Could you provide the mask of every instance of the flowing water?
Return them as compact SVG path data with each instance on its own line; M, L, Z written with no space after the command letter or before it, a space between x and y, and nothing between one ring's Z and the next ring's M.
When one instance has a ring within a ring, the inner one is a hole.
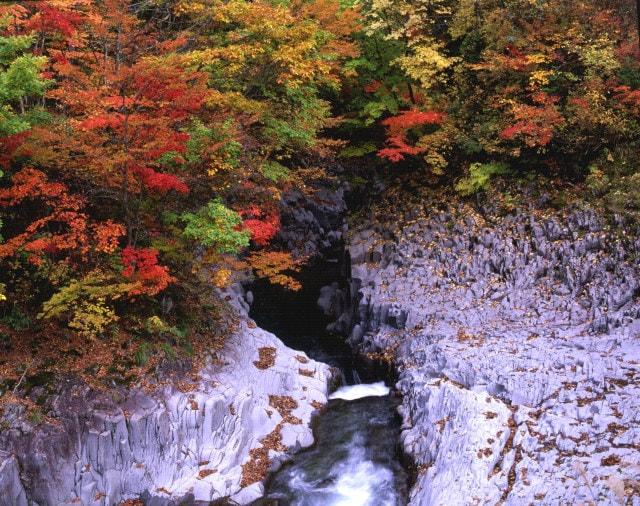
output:
M317 418L314 430L316 441L315 445L294 455L293 460L277 472L267 484L266 504L302 506L395 506L406 504L407 478L399 459L397 442L399 433L396 409L398 402L392 395L382 393L382 389L379 385L358 385L335 393L326 410Z
M256 287L252 315L261 326L275 333L289 346L305 351L311 358L326 362L342 371L345 385L330 396L328 404L314 420L315 445L293 455L293 459L272 475L267 482L265 497L256 504L272 506L399 506L407 503L408 477L402 465L399 442L400 420L397 411L399 400L383 381L374 381L380 378L380 373L363 366L342 340L323 331L325 323L315 305L313 286L307 292L290 298L278 293L276 288L266 286Z

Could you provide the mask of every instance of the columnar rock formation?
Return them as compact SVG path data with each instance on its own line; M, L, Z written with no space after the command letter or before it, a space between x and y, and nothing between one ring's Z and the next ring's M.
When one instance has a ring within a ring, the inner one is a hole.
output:
M223 349L195 376L170 381L152 392L121 387L105 392L97 392L71 377L57 386L54 393L46 396L44 409L54 423L35 424L28 421L23 408L11 407L0 421L0 506L80 504L90 506L108 506L143 495L155 505L181 504L182 497L204 502L227 497L240 504L248 504L263 494L262 479L268 469L274 469L287 453L313 443L310 422L313 412L326 402L329 384L335 382L335 371L284 345L276 336L259 328L246 316L249 307L242 286L233 285L222 296L240 316L238 329L229 336ZM319 186L312 196L293 191L285 196L281 241L299 254L313 256L336 247L342 236L345 206L342 187L333 192Z
M547 207L544 195L526 209L515 210L496 205L479 209L471 205L427 195L412 199L405 194L391 196L381 202L370 219L351 232L349 247L352 265L351 294L343 294L336 286L324 288L320 303L336 317L335 330L350 330L350 340L365 351L393 356L400 375L398 386L403 396L403 445L418 467L418 476L410 501L419 506L449 504L640 504L640 302L637 297L640 286L639 239L621 224L610 226L588 207L572 207L561 213Z
M244 320L219 354L219 360L207 366L194 377L186 377L152 393L124 389L100 394L77 382L59 385L57 394L48 401L48 414L57 421L36 426L25 421L18 409L4 418L0 441L0 506L81 504L106 506L143 495L165 499L160 504L171 504L184 496L203 502L227 496L243 505L262 495L262 479L268 466L284 456L285 450L311 445L313 437L309 424L313 412L325 402L330 374L328 367L284 346L275 336L258 328Z

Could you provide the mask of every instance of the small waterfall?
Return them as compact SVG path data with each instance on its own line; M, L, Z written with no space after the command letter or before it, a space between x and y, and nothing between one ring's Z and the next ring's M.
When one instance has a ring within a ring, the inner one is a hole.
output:
M400 418L397 412L399 400L384 381L381 368L372 367L356 355L341 337L329 333L326 329L329 322L316 303L321 287L335 280L336 272L319 263L303 273L303 290L294 294L265 283L257 283L251 287L254 297L251 315L260 326L278 335L288 346L302 350L315 360L323 361L337 368L343 379L343 385L330 396L327 404L314 420L315 445L293 455L292 459L272 475L267 482L265 497L254 504L268 506L401 506L407 503L408 476L403 467L399 441L400 433Z

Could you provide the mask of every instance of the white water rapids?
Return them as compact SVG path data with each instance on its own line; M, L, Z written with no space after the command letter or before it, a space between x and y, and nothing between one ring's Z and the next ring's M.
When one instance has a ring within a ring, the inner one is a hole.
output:
M384 381L371 384L360 384L345 386L340 388L330 395L328 399L341 399L349 401L367 397L374 397L385 396L389 394L390 388L384 384Z
M398 401L389 395L390 389L382 382L370 384L361 384L342 387L331 395L327 408L318 418L315 429L316 445L295 455L292 462L286 465L274 475L268 486L266 498L269 505L288 506L398 506L406 503L406 475L399 462L397 445L399 430L399 424L396 412Z

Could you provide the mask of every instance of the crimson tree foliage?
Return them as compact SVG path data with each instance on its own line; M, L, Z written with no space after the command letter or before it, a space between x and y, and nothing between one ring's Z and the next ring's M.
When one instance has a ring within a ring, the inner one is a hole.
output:
M392 162L397 162L402 160L409 155L417 155L425 151L424 147L409 145L408 135L411 130L426 125L438 125L442 123L445 117L443 113L431 111L408 110L410 111L404 111L397 115L386 119L382 123L386 128L387 138L386 142L388 146L378 152L378 156L385 158Z
M416 168L424 167L430 175L449 178L470 177L472 166L509 166L516 172L532 170L559 176L582 176L595 169L630 175L631 153L638 144L637 92L640 87L640 65L635 6L627 2L569 2L561 0L534 2L523 0L499 3L486 0L455 2L451 0L391 0L364 4L365 31L361 43L367 59L359 62L361 90L354 103L364 103L367 115L380 117L386 133L385 145L377 153L385 161L411 163ZM411 115L428 114L434 111L441 114L437 121L421 125L412 123ZM373 64L380 61L389 62L384 73ZM620 165L613 169L611 159Z
M136 282L134 286L128 293L133 296L145 294L150 295L155 295L165 289L165 288L176 279L169 275L168 268L158 264L158 251L153 248L135 248L128 246L122 250L121 256L124 267L122 273L125 278Z
M241 210L239 214L243 217L243 225L251 232L251 238L257 245L264 246L270 242L280 229L280 218L277 210L273 209L269 211L265 211L253 205Z
M70 194L67 187L62 183L49 181L44 173L32 168L24 168L11 177L11 186L5 189L0 189L0 208L9 209L20 214L31 214L34 209L42 209L44 213L29 223L23 231L0 244L0 259L15 255L19 251L27 254L27 259L34 264L42 264L45 256L60 256L61 254L78 262L84 262L91 253L113 253L118 247L120 237L124 235L124 228L110 220L102 222L92 222L84 211L86 201L81 196Z
M168 311L166 318L189 319L195 307L211 303L211 283L219 287L253 264L256 273L294 289L299 285L283 271L296 271L298 262L286 252L269 251L280 227L280 192L303 179L294 177L297 160L320 153L320 131L330 123L330 104L323 98L337 91L348 74L341 65L358 54L350 35L357 29L357 10L344 7L338 0L317 0L278 5L265 0L135 2L128 0L44 0L0 4L0 205L2 233L0 237L0 295L29 315L60 320L86 338L107 332L122 317L137 323L144 315Z

